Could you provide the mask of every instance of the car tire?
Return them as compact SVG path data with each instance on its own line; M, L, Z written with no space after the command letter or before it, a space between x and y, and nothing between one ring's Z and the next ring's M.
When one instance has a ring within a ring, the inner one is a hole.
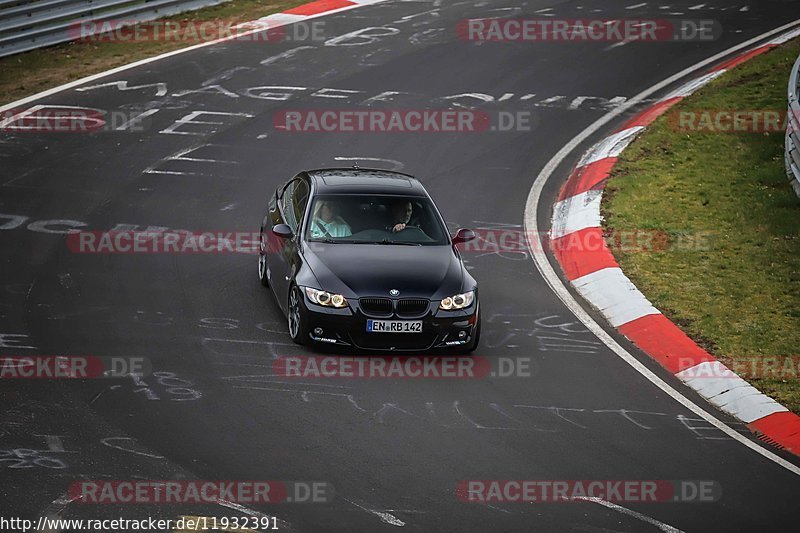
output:
M304 345L308 344L309 338L309 331L306 319L303 315L302 296L301 290L295 284L290 288L287 317L288 321L288 327L290 336L295 344Z
M260 233L259 242L258 265L258 274L259 280L262 286L267 287L269 286L269 281L267 275L267 260L266 247L264 239L263 229Z

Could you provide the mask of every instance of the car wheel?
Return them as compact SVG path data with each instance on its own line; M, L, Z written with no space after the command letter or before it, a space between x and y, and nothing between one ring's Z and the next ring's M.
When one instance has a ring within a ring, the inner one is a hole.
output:
M264 240L263 230L260 234L259 244L258 267L258 275L261 285L265 287L269 287L269 281L267 275L267 263L266 246Z
M308 342L308 326L302 312L302 295L300 289L296 286L292 286L289 297L288 314L288 322L289 334L294 342L301 345L306 345Z

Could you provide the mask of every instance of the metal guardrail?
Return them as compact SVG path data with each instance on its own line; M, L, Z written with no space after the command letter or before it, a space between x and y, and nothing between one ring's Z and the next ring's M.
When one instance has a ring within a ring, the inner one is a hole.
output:
M81 23L99 22L124 19L127 24L148 21L222 3L230 0L0 0L0 57L73 40L78 36Z
M785 149L785 158L787 174L797 195L800 196L800 56L792 69L788 89L788 103L787 126Z

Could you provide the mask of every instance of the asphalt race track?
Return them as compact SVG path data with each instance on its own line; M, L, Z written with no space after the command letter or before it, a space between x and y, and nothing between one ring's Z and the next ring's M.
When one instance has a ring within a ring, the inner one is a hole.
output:
M52 354L147 357L158 374L141 380L5 380L0 387L0 493L2 513L34 520L44 514L69 518L232 516L240 512L217 505L87 505L64 498L71 483L84 479L318 480L333 484L337 497L329 504L252 505L252 509L277 518L285 531L586 531L783 531L800 520L799 476L733 440L660 391L581 326L549 288L525 251L466 252L468 265L481 287L483 334L477 356L531 360L531 377L467 379L335 379L281 380L271 376L273 358L307 353L292 344L273 296L257 283L255 254L75 254L68 249L65 231L162 228L196 231L257 231L271 192L301 169L352 164L408 171L421 179L452 227L521 231L526 199L534 179L553 154L604 113L652 85L708 57L800 17L796 2L769 0L629 2L601 1L419 1L382 2L322 18L326 40L270 43L228 42L180 54L46 97L40 103L151 113L140 128L90 133L3 133L0 137L0 255L0 349L4 355ZM668 15L718 20L725 33L713 42L601 43L476 43L457 38L455 27L465 18L543 15L561 18L662 18ZM455 494L458 481L472 479L605 480L714 480L723 491L718 502L625 504L625 512L586 500L562 504L464 503ZM453 105L487 112L529 112L531 130L444 133L286 132L273 127L276 112L315 109L442 109ZM640 360L675 388L751 439L749 431L706 403L616 335ZM547 185L539 207L540 227L549 228L550 206L574 158ZM10 461L16 450L36 450L50 461ZM795 456L771 450L797 464Z

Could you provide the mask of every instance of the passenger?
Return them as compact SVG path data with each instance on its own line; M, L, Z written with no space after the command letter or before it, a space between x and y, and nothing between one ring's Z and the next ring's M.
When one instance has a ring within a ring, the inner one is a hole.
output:
M316 205L311 224L311 234L312 238L345 237L352 235L351 228L341 216L338 216L338 202L331 200L319 200Z

